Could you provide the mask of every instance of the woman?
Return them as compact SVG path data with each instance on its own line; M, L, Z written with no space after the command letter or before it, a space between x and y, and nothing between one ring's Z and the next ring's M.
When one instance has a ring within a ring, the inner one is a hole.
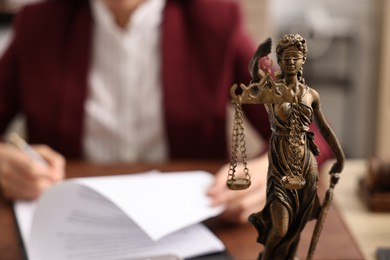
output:
M335 154L337 160L331 170L331 174L341 172L344 162L344 154L333 132L325 120L320 105L320 98L318 93L306 85L302 75L302 66L306 61L307 47L306 40L297 34L287 34L279 42L276 48L277 60L281 70L275 81L270 76L259 71L260 81L252 83L248 88L244 87L244 93L239 97L242 103L264 103L270 120L272 132L269 149L269 166L268 170L266 206L262 211L252 214L249 219L259 232L258 242L264 244L264 251L260 254L259 259L294 259L301 232L308 221L317 217L320 209L319 199L317 195L318 175L318 169L315 155L319 154L318 148L313 141L314 134L308 130L314 116L323 136Z
M228 155L226 135L226 105L229 101L228 88L235 81L246 82L251 79L246 66L255 48L244 30L239 6L235 1L215 0L50 0L27 6L21 10L15 18L13 39L0 62L0 133L4 132L10 121L16 114L22 113L26 119L28 141L34 145L37 151L48 163L48 167L42 167L11 145L0 142L0 188L3 195L11 199L35 199L56 181L64 176L64 158L102 162L161 162L170 160L193 159L224 160ZM225 188L226 172L223 168L216 176L215 182L208 192L214 205L225 204L227 218L236 222L246 221L248 215L262 205L265 198L259 198L253 190L243 194L230 194ZM267 140L270 135L265 111L253 109L246 114L260 134ZM260 173L265 173L267 166L266 156L261 156L254 161ZM256 184L265 190L265 174L259 174Z

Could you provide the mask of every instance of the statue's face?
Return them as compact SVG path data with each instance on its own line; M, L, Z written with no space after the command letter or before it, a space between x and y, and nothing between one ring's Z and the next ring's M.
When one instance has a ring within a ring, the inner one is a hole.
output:
M283 53L279 62L279 64L282 70L287 74L297 74L300 70L305 61L305 58L301 51L300 51L295 47L290 47L283 51Z

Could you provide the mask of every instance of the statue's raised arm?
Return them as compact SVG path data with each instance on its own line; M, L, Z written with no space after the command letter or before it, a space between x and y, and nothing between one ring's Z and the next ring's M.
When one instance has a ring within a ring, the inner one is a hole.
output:
M269 38L259 45L249 64L249 71L252 77L251 83L247 86L241 82L240 85L235 84L231 87L230 91L232 103L239 104L269 104L273 103L278 104L285 102L292 102L294 99L294 93L288 89L286 85L282 82L276 82L271 74L272 60L268 59L268 54L271 52L272 40Z

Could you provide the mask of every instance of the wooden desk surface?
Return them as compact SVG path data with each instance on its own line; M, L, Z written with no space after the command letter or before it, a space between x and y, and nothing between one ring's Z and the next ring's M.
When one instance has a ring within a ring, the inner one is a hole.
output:
M324 228L316 250L315 259L364 259L355 242L334 206L332 206L328 214ZM80 163L76 162L68 163L67 170L67 178L79 176L98 176L119 174L141 172L153 169L158 169L163 171L204 170L211 172L216 172L222 164L215 162L192 162L178 162L166 164L157 164L153 165L147 164L125 165L104 165ZM263 249L261 245L256 243L257 234L254 228L248 224L239 226L228 225L220 222L216 219L211 219L205 222L224 243L229 253L237 260L256 259L259 253ZM6 201L0 196L0 259L10 259L14 260L23 259L23 251L21 243L18 238L17 226L11 203ZM311 221L304 230L297 256L301 259L305 259L313 228L315 223ZM320 193L324 193L325 189L321 188Z

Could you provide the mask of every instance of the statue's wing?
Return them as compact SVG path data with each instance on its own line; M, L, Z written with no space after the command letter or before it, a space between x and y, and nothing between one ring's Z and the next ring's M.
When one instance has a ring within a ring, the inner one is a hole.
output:
M256 51L252 57L249 63L249 72L253 79L252 82L259 82L260 80L258 73L259 67L259 59L263 57L268 55L271 51L272 42L271 38L267 38L264 42L259 45Z

